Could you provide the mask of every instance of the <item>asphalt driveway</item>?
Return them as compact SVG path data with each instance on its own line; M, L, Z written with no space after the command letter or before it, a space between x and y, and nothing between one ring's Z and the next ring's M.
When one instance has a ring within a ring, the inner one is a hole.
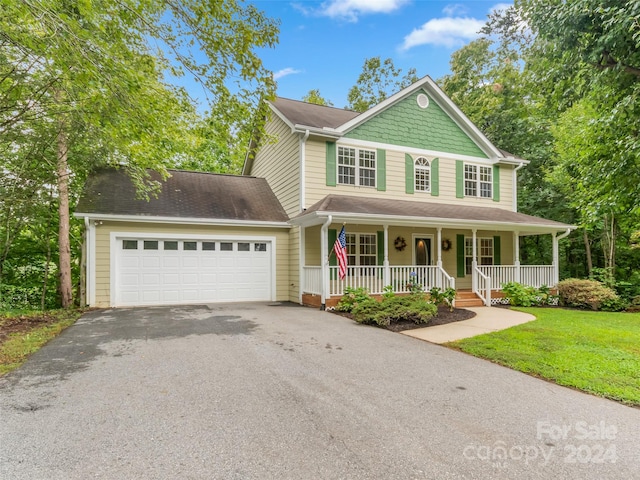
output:
M0 380L0 479L424 479L565 479L640 478L640 411L548 383L418 339L359 325L337 315L290 305L239 304L228 305L108 310L89 313L31 358L22 368Z

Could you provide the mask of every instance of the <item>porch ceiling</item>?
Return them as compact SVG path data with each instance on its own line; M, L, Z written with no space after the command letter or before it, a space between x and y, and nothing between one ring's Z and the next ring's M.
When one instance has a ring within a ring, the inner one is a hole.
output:
M576 228L575 226L499 208L467 206L428 202L420 202L363 197L335 195L329 195L289 221L293 224L308 226L324 222L329 215L334 222L356 222L362 224L378 224L456 228L476 228L485 230L518 231L521 235L561 232Z

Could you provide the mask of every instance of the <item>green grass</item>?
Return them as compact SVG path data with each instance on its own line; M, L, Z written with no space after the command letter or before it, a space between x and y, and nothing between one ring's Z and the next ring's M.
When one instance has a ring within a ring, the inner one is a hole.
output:
M58 335L66 328L71 325L81 316L83 312L79 310L58 310L46 312L48 316L56 317L54 321L48 324L36 327L24 332L18 332L10 334L8 338L0 346L0 376L5 374L21 366L31 354L38 350L50 340ZM15 316L19 316L42 315L42 312L13 311L15 312L0 312L0 328Z
M538 320L501 331L449 343L448 345L473 355L484 358L520 371L553 381L561 385L572 387L597 395L637 406L640 404L640 313L614 313L542 308L517 308L517 310L533 314Z

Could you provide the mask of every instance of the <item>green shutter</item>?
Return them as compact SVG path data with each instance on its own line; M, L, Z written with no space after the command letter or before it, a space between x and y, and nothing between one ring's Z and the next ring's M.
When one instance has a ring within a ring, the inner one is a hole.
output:
M377 265L381 267L384 263L384 231L378 231L377 234Z
M498 165L494 165L493 168L493 201L499 202L500 200L500 169Z
M465 277L466 270L465 267L465 242L464 235L456 235L456 245L457 267L457 277Z
M494 265L501 265L501 237L499 236L494 236L493 239L493 243L494 257L493 259Z
M464 198L464 165L462 160L456 160L456 198Z
M413 194L415 186L414 171L414 161L411 155L405 153L405 169L406 191L407 194Z
M337 230L335 229L329 229L328 232L328 252L331 252L337 238ZM329 262L330 266L336 266L337 264L337 259L334 253L329 256Z
M378 191L386 191L386 151L383 149L378 149L377 152L376 164L377 168L377 177L376 182Z
M326 142L326 186L336 186L336 180L337 176L336 171L336 146L335 142Z
M434 158L431 163L431 196L439 196L439 158Z

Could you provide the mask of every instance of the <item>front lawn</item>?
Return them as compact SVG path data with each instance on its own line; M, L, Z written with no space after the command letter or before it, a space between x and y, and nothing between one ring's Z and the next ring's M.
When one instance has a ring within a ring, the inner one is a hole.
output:
M517 308L517 310L533 314L538 320L501 331L449 343L448 345L473 355L484 358L511 368L587 392L633 405L640 406L640 313L615 313L543 308Z
M50 340L58 335L66 328L71 325L84 313L79 310L57 310L46 312L0 312L0 376L5 374L18 367L26 360L28 356L38 350Z

